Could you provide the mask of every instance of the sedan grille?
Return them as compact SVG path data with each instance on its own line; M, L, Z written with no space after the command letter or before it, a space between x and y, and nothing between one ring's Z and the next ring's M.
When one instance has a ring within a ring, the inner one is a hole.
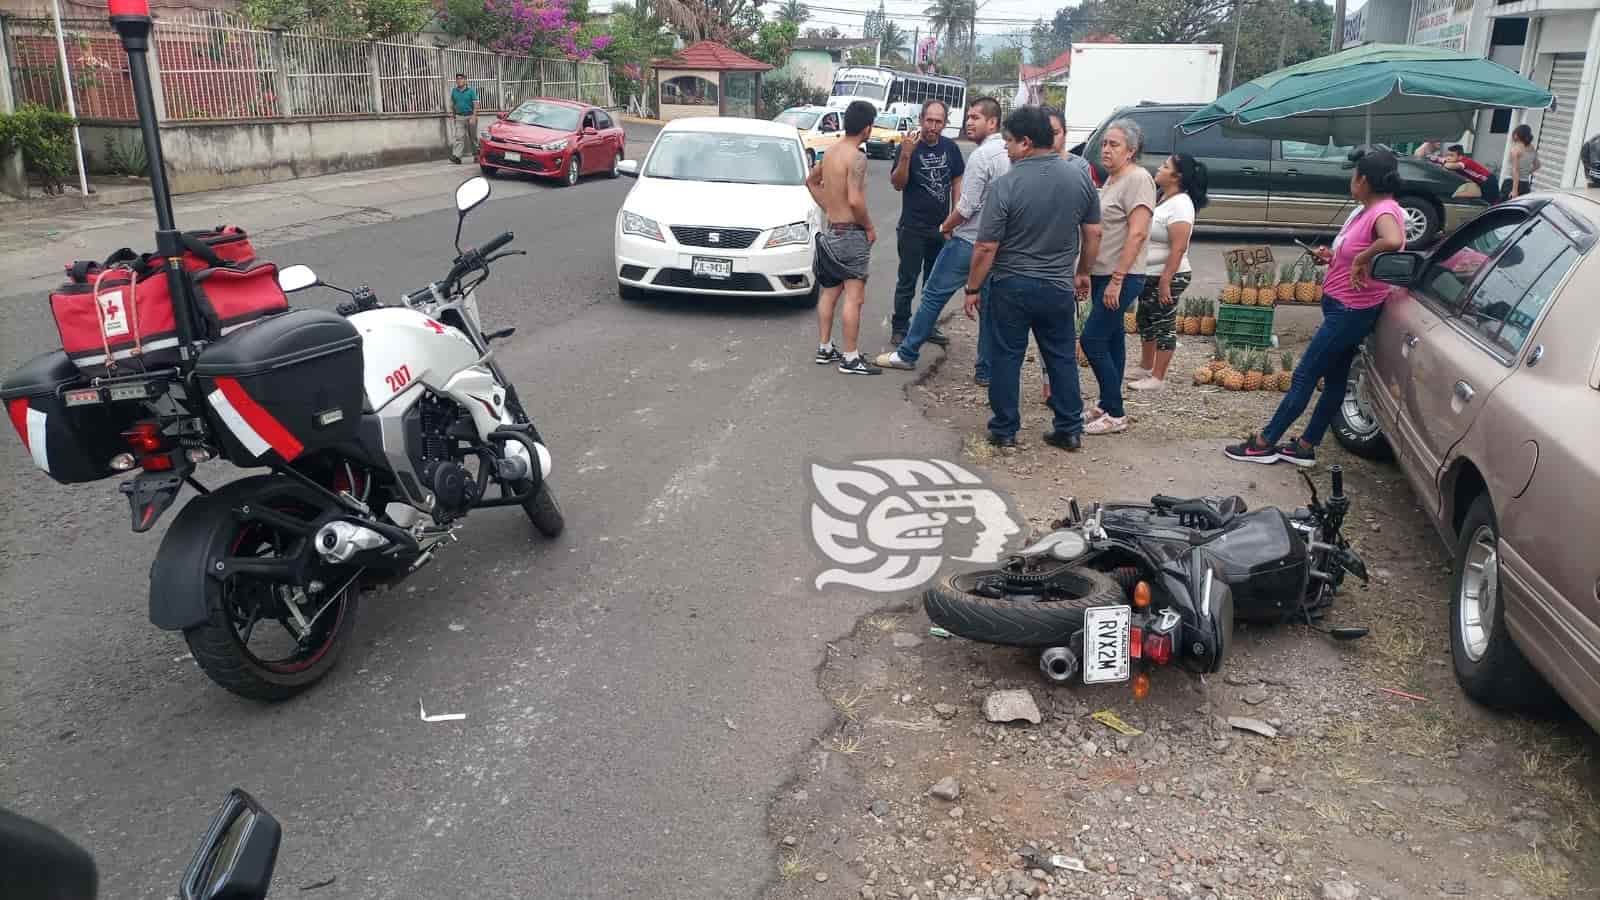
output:
M727 249L744 249L750 247L759 235L761 231L752 229L695 227L691 226L671 226L671 230L678 243L686 246Z
M773 289L767 278L759 273L743 272L735 272L729 279L718 279L696 276L689 270L674 268L664 268L656 276L653 283L665 287L756 293L770 293Z

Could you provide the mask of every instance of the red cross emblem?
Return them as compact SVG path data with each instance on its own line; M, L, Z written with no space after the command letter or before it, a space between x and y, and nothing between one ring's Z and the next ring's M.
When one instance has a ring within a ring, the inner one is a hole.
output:
M120 311L117 301L113 300L105 305L104 310L104 318L108 320L115 318L119 315Z
M445 333L445 326L431 319L427 319L426 324L436 332L441 335Z

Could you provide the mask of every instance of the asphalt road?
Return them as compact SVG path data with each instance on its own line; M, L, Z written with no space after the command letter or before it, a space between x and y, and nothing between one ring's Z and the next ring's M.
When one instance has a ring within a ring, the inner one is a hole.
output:
M254 793L284 824L275 897L336 877L312 897L753 897L777 874L765 809L833 714L813 680L828 641L879 600L814 594L806 584L814 567L803 534L803 460L894 453L957 454L961 436L926 423L903 397L904 374L855 379L812 364L816 328L811 310L732 302L617 300L611 266L612 219L632 181L595 179L571 189L505 181L467 223L468 242L510 229L530 255L502 263L479 295L490 327L519 327L498 353L555 456L554 483L569 529L553 543L540 539L518 509L473 514L454 547L391 592L367 594L354 643L330 678L299 699L271 707L240 700L212 685L195 667L181 638L147 623L148 567L162 534L133 535L115 479L68 489L38 473L8 430L0 450L0 804L46 821L89 847L99 863L103 896L167 898L223 793L237 784ZM262 247L279 264L309 263L330 283L370 282L382 297L421 285L448 269L455 216L444 193L432 209L373 224L321 222L309 236ZM864 350L886 341L898 198L887 183L887 162L874 161L869 198L882 236L871 273ZM39 294L0 297L0 364L7 368L57 343ZM463 712L464 722L420 722L418 700L432 712ZM214 462L200 476L222 482L238 473ZM334 296L296 299L331 306ZM366 199L384 217L383 196Z

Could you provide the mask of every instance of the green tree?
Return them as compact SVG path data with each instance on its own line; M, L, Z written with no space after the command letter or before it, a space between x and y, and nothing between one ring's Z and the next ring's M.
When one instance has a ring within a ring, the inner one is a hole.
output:
M786 63L799 32L798 25L792 22L770 21L762 24L759 30L753 51L750 55L761 61L780 68Z
M802 25L811 18L811 10L800 0L787 0L778 8L777 18L780 22L791 23L798 27Z
M934 33L942 36L945 64L942 68L949 69L954 58L959 58L973 49L972 19L975 11L974 0L932 0L923 12Z
M886 10L882 0L880 0L880 6L875 10L869 10L864 14L862 33L863 38L878 38L887 19Z
M246 0L242 11L256 26L288 29L310 25L322 28L343 37L377 40L413 34L421 29L437 14L431 0L358 0L352 3L335 0Z
M1331 10L1319 0L1259 0L1243 8L1237 61L1235 65L1234 84L1238 85L1277 69L1315 58L1328 52L1333 24ZM1226 18L1212 33L1211 39L1231 45L1233 38L1232 22Z
M911 36L900 26L892 20L886 20L879 36L882 47L882 57L885 62L903 62L908 58Z

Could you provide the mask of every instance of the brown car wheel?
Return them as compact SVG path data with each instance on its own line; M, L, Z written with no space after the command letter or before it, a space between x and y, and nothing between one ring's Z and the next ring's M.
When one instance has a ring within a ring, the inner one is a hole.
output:
M1507 710L1548 712L1561 708L1559 697L1518 648L1506 626L1500 576L1498 526L1489 495L1482 494L1472 503L1462 525L1455 548L1449 621L1451 653L1458 682L1470 697L1488 706Z

